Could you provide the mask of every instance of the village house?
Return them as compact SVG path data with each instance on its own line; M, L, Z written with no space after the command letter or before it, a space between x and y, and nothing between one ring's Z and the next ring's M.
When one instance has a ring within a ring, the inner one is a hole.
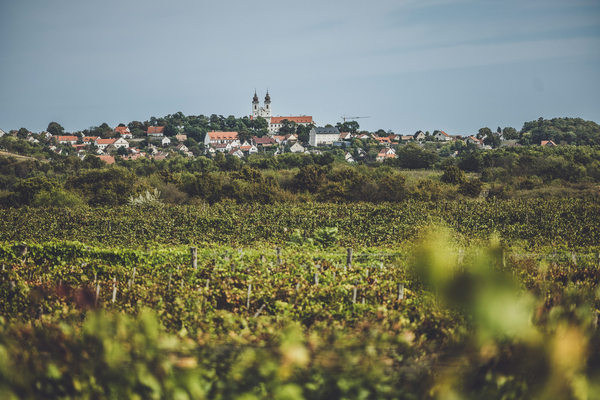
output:
M547 140L549 141L541 141L541 146L548 147L553 147L558 146L551 140Z
M471 144L469 143L475 144L478 146L482 146L484 141L476 138L477 137L471 136L465 140L467 144Z
M94 144L95 145L95 140L100 138L96 136L84 136L82 139L82 143L87 146Z
M147 128L147 136L152 137L163 137L164 135L164 126L151 126Z
M452 141L453 139L452 137L445 132L443 131L439 131L435 133L434 138L440 141Z
M419 141L424 140L426 136L425 135L422 131L418 131L413 135L413 139Z
M164 137L161 141L161 143L163 147L167 146L171 144L171 140L167 137Z
M186 147L183 143L179 143L175 148L177 151L184 152L188 152L189 150L187 146Z
M128 127L126 126L120 126L115 128L115 131L121 138L126 139L132 139L133 137Z
M255 136L252 139L255 146L271 147L272 146L276 144L276 141L272 138L268 137L264 137L260 138Z
M293 153L304 153L305 149L299 142L295 142L290 148L290 151Z
M79 138L76 136L57 136L56 138L59 143L64 144L70 144L74 145L75 144L79 141Z
M242 158L244 157L244 153L239 149L241 148L232 148L228 153L228 155L232 155L237 157L241 159Z
M319 145L331 145L336 142L340 139L340 133L337 127L313 127L309 134L309 145L313 147L317 147Z
M127 149L128 147L129 149L129 144L126 140L122 138L114 139L105 139L97 138L94 143L96 147L100 150L104 151L109 145L113 145L117 149L122 147Z
M204 142L206 146L210 145L223 144L230 144L234 146L239 146L238 132L229 132L214 131L206 133L205 140Z
M381 149L376 158L376 161L381 162L382 162L386 159L391 158L395 158L396 154L394 150L389 148L388 148Z
M187 135L183 134L177 134L179 135L175 135L175 137L179 142L183 142L187 140Z
M389 137L376 137L375 140L376 140L381 144L388 147L391 145L391 141Z

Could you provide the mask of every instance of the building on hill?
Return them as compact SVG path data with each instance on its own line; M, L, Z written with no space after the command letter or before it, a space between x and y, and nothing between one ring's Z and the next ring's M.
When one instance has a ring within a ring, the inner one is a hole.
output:
M340 133L337 127L313 127L309 134L309 145L315 147L319 145L331 145L336 142L340 139Z
M213 132L208 132L205 136L204 142L206 146L210 145L225 144L230 144L233 146L239 146L238 132L231 132L211 131Z
M164 126L149 126L147 130L147 136L160 137L164 136Z
M443 131L439 131L434 135L435 139L436 139L440 141L451 141L453 140L452 137L445 132Z
M256 90L252 102L252 113L250 118L253 120L259 117L264 118L268 124L268 129L271 134L277 133L283 125L283 121L287 119L289 122L294 122L298 125L305 125L303 126L315 125L312 116L281 116L274 117L272 114L271 100L268 90L264 101L264 107L260 107L260 103L257 95Z
M115 132L120 135L120 137L124 138L125 139L132 139L133 137L128 127L126 126L120 126L115 128Z
M265 97L264 103L264 107L260 107L259 100L255 90L255 92L252 103L252 111L251 118L252 120L256 119L260 117L264 118L270 125L271 121L271 100L267 89L267 93Z
M284 117L279 116L275 117L271 117L271 121L268 128L270 133L277 133L283 126L283 121L286 120L296 123L297 125L301 125L305 126L314 125L314 122L312 116L294 116Z

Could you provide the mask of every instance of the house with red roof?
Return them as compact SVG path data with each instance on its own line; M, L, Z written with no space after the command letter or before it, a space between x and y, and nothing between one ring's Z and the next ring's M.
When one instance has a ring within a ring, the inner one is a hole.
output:
M549 141L541 141L541 146L550 147L558 146L551 140L547 140Z
M452 141L453 139L452 137L445 132L443 131L438 131L434 136L433 134L434 138L435 138L440 141Z
M394 150L390 148L381 149L376 158L376 161L381 162L382 162L386 159L391 158L395 158L396 154Z
M271 117L270 123L268 128L270 133L277 133L283 126L283 121L286 120L296 123L296 125L301 125L305 126L314 125L314 122L312 116L288 116L286 117L279 116L275 117Z
M229 144L233 146L239 146L238 132L231 132L214 131L206 133L205 140L204 142L206 146L212 145L223 144Z
M158 137L163 137L164 135L164 126L149 126L147 130L147 136Z
M120 126L115 128L115 132L121 137L125 139L131 139L134 137L133 136L127 126Z
M79 138L76 136L57 136L56 138L59 143L64 144L70 144L74 145L75 144L79 141Z

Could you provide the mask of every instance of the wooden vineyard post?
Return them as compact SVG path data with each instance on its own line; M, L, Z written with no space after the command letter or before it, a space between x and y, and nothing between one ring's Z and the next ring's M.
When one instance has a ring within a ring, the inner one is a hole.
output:
M100 286L98 282L96 285L95 302L95 306L97 306L99 295L100 290Z
M247 301L246 306L248 310L250 307L250 300L252 288L252 285L250 284L248 284L247 299Z
M266 305L264 302L263 304L255 314L254 313L254 318L257 318L266 306Z
M317 272L315 273L314 274L314 282L315 286L318 286L319 282L319 276Z
M19 245L19 248L20 256L24 258L21 261L21 263L25 263L26 258L25 257L28 252L28 245L24 243L23 243Z
M278 247L276 249L277 254L277 258L276 262L278 266L282 264L281 255L281 249L282 248Z
M132 284L134 284L136 273L136 267L134 267L133 269L132 276L132 280L131 278Z
M399 283L397 287L398 289L398 300L403 300L404 296L404 285L403 283Z
M462 265L464 256L464 250L460 249L459 248L458 257L458 264L459 266Z
M170 272L169 275L168 286L167 290L170 290L171 288L171 282L172 276L172 272Z
M197 249L196 247L192 247L190 248L191 254L191 259L192 269L193 267L196 271L197 269Z
M352 267L352 263L353 249L351 248L347 248L347 265L348 269L351 269Z
M356 302L357 290L356 286L354 286L353 291L353 296L352 303L355 304Z
M502 264L503 268L506 268L506 254L504 249L502 249Z
M113 278L113 288L112 303L114 303L116 299L117 288L116 287L116 278L117 277Z

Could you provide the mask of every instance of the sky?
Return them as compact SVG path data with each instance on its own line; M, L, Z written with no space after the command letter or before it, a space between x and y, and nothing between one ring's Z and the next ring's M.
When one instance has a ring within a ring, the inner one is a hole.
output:
M185 0L100 0L1 0L0 5L0 128L6 131L23 127L37 133L45 130L50 122L58 122L68 131L78 131L107 122L111 126L181 112L187 115L249 116L255 89L262 103L268 88L273 115L311 115L318 126L340 122L343 116L355 118L363 130L385 129L401 135L441 129L451 135L475 134L481 127L523 127L523 123L541 118L578 117L600 123L600 0L395 0L347 1L311 0L299 1L227 0L208 2Z

